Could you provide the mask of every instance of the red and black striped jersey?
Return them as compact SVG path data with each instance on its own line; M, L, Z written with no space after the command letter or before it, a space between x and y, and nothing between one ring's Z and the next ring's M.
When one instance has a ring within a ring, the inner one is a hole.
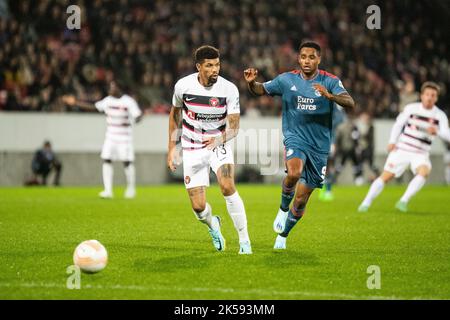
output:
M205 137L211 137L220 135L226 129L226 119L228 114L233 114L240 113L239 92L236 86L229 81L219 76L217 82L208 87L204 87L198 80L198 73L194 73L178 80L175 86L172 102L174 107L183 108L182 131L182 137L181 137L183 149L195 150L196 149L201 149L205 147L202 142Z
M95 103L97 110L105 113L106 117L107 125L106 135L105 138L111 141L119 143L130 142L132 141L132 126L136 118L140 116L142 113L138 105L134 99L128 95L124 95L119 98L108 96L101 100Z
M421 153L428 153L430 149L435 136L428 131L430 127L435 127L437 131L437 135L445 140L450 141L450 131L448 125L448 119L445 113L434 105L431 109L427 109L420 103L412 103L407 105L404 110L397 118L391 133L389 143L393 144L395 143L397 148L407 151Z

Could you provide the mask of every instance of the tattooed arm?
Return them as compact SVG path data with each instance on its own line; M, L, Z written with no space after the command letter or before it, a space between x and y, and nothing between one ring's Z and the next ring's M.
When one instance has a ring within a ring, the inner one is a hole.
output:
M231 114L227 116L228 125L226 130L222 135L222 143L229 141L238 135L240 122L240 114L236 113L238 114Z
M353 110L355 107L355 103L352 97L347 93L336 94L336 95L329 92L328 91L325 87L319 84L313 84L313 87L323 96L331 101L332 101L336 103L344 108L348 111Z
M240 118L240 114L239 113L235 113L233 114L229 114L227 117L228 124L227 128L223 134L221 136L204 139L203 142L207 147L208 149L212 149L219 145L223 144L229 141L235 137L236 137L239 131Z
M355 103L352 97L347 93L342 93L344 94L336 95L332 95L328 98L332 101L343 107L347 110L353 110L355 106Z

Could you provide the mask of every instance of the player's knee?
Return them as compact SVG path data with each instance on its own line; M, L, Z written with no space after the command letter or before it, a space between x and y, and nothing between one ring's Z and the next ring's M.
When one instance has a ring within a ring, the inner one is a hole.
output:
M427 178L429 176L431 169L430 171L429 167L423 166L424 167L419 167L418 171L417 169L417 174L423 176L425 178Z
M220 185L221 191L224 196L229 196L235 193L236 191L234 183L231 181L229 182L221 183Z
M385 183L386 183L393 179L395 176L394 174L390 172L385 171L381 174L380 179Z
M297 169L298 168L294 169L288 170L288 179L292 181L296 181L300 178L301 174L301 172L299 168Z
M426 179L427 179L430 173L428 172L422 172L424 173L419 173L419 175Z

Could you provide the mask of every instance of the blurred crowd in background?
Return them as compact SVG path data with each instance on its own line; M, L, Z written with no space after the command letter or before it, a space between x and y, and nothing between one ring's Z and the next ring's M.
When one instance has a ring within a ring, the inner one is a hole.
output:
M271 79L280 73L298 68L296 51L303 40L316 40L323 48L321 68L338 75L357 102L357 114L364 110L372 118L394 118L406 103L418 100L420 84L426 80L436 81L443 87L439 105L448 112L450 104L450 51L449 30L450 2L437 0L425 1L402 0L381 2L381 30L369 30L366 26L366 9L373 1L316 0L240 1L230 0L172 1L166 0L56 1L0 0L0 110L61 112L69 109L60 101L63 94L73 93L81 100L96 101L105 95L108 81L115 77L120 78L147 113L169 113L174 83L178 78L195 71L192 55L194 48L204 44L212 44L220 49L222 65L221 74L240 87L242 115L251 117L280 115L281 101L267 97L253 98L248 92L243 77L243 70L250 65L260 70L260 81ZM71 4L77 4L81 9L81 30L70 30L65 26L68 15L66 8Z

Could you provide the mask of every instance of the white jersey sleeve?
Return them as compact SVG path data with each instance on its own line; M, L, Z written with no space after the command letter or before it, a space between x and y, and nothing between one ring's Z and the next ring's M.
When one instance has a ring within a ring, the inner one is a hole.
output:
M450 143L450 131L448 121L448 119L445 113L443 112L441 112L439 116L439 125L438 136L442 139L449 143Z
M231 83L229 92L227 98L227 113L230 114L235 114L240 113L239 91L239 90L233 83L232 85Z
M129 96L126 96L125 100L128 107L128 109L129 113L133 119L135 119L142 115L142 112L139 107L135 99Z
M404 110L404 111L400 113L397 117L394 125L391 130L389 141L389 144L395 144L402 131L402 130L405 125L411 114L411 105L407 105Z
M179 80L175 85L172 100L172 105L177 108L181 108L183 105L183 96L181 90L182 92L182 86Z
M97 102L95 104L96 109L100 112L105 112L106 108L110 105L109 99L110 101L109 96L108 96Z

